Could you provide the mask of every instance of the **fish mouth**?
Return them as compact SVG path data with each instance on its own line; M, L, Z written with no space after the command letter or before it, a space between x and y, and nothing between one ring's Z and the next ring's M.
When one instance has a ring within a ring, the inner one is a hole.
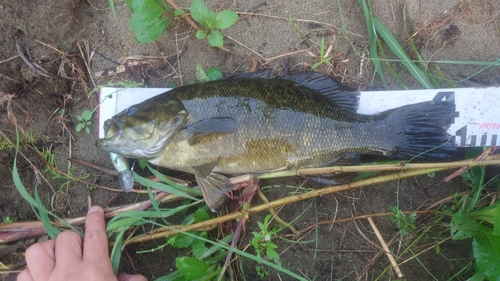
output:
M121 138L123 132L120 125L114 118L106 120L103 127L105 132L104 138L99 139L95 142L97 147L102 149L107 150L106 148L110 146L110 144L116 141Z

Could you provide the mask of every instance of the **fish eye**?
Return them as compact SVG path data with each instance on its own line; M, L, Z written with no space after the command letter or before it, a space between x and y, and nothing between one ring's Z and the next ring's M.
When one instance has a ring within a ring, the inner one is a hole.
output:
M132 108L131 106L128 110L128 116L131 116L135 114L138 110L137 108L132 106Z

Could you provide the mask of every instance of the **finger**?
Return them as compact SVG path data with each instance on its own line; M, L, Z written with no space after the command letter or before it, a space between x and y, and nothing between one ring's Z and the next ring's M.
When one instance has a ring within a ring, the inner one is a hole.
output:
M142 275L133 275L122 273L118 275L118 281L147 281L147 279Z
M109 263L108 248L108 243L106 231L105 227L104 212L102 208L98 206L94 206L89 209L85 225L86 226L84 238L84 261L102 261L107 260Z
M55 240L49 240L42 242L38 243L31 246L27 249L25 255L26 263L30 273L37 277L37 280L48 280L55 267Z
M55 246L55 258L57 267L61 266L61 268L69 268L74 267L77 263L82 261L82 238L78 234L73 231L64 231L57 236Z
M28 268L25 269L19 273L16 280L19 281L34 281L34 280ZM48 280L46 279L40 279L43 280Z

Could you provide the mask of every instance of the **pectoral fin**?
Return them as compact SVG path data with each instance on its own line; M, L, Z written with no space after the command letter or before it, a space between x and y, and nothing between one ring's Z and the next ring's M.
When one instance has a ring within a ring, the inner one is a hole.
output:
M216 212L226 203L227 199L226 193L230 190L231 184L228 178L222 175L212 172L214 164L208 164L195 167L195 176L199 187L202 192L205 201L209 208L214 212Z
M213 118L202 120L187 127L188 137L188 142L191 146L201 141L203 138L219 134L227 134L236 132L237 128L237 122L233 118L227 117L222 117L218 118Z
M354 179L359 173L345 173L333 174L329 174L322 174L315 176L306 176L305 178L318 182L322 184L335 185L342 184L350 181ZM351 166L360 164L360 157L359 153L350 153L336 158L324 165L325 166Z

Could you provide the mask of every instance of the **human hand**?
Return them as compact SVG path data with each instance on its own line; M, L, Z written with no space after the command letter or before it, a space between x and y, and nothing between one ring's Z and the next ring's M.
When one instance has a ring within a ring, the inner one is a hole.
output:
M136 275L120 274L118 278L114 275L111 263L108 254L108 242L105 227L104 212L101 207L95 206L89 209L85 225L85 232L83 242L79 235L72 231L65 231L59 234L55 240L50 240L35 244L28 248L25 255L27 266L17 277L18 281L64 281L68 280L75 281L102 281L148 281L143 275Z

